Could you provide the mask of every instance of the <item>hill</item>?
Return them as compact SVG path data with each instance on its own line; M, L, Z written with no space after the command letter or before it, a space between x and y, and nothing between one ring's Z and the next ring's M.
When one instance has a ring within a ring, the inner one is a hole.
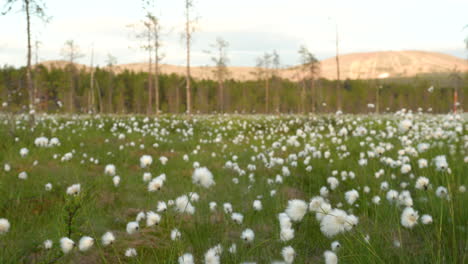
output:
M444 73L452 71L455 69L462 72L468 71L468 64L465 60L449 55L435 52L417 51L383 51L379 52L357 53L344 54L340 56L340 71L341 79L369 79L376 78L381 74L388 73L389 77L410 77L421 74L436 73ZM255 67L237 67L233 66L229 67L230 77L237 80L251 80L255 79ZM321 69L320 76L327 79L336 79L336 58L332 57L321 61ZM191 73L194 78L199 79L209 79L213 78L213 67L207 67L196 66L191 68ZM117 73L126 70L141 72L139 71L147 71L148 63L132 63L130 64L122 64L115 66ZM161 72L167 74L175 73L181 75L185 74L185 66L163 64L161 67ZM298 71L298 66L282 69L280 72L281 77L293 80L297 79ZM68 63L63 61L47 61L40 63L48 67L63 67ZM83 67L88 68L84 64L77 67Z

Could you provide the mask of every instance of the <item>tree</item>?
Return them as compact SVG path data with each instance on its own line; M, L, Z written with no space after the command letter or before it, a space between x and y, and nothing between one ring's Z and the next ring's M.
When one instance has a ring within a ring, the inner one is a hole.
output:
M335 26L336 40L336 60L337 78L336 88L337 94L337 109L340 110L341 110L341 90L340 71L339 52L339 40L338 25L336 22Z
M268 53L266 53L262 56L257 58L257 62L256 65L257 71L256 75L259 80L263 80L265 83L265 113L269 113L270 97L270 80L272 76L272 71L271 67L272 63L272 55Z
M272 76L274 89L275 95L274 99L275 111L276 113L280 113L280 102L279 87L279 72L281 64L279 55L275 49L272 54Z
M191 20L190 16L191 8L193 8L193 0L185 0L185 14L186 18L185 25L185 32L184 36L186 44L186 77L185 75L186 81L186 110L187 114L191 114L191 84L190 77L191 79L190 70L190 51L192 40L192 35L195 31L194 24L197 20Z
M155 66L154 71L154 78L155 100L156 114L158 115L160 111L160 98L159 79L160 71L159 66L160 62L163 58L163 57L160 53L160 48L161 44L160 39L161 31L161 27L159 21L159 19L155 16L148 13L148 18L151 23L152 27L152 32L154 52L154 62Z
M109 71L109 83L107 91L107 108L109 113L113 113L114 112L113 103L113 99L114 81L114 67L117 63L117 59L116 57L111 55L112 54L108 54L107 57L106 61L107 67Z
M218 37L215 44L213 44L210 46L216 50L216 54L211 59L215 64L215 68L213 71L214 76L218 84L218 101L220 113L225 111L225 106L224 102L225 98L224 91L224 85L225 81L229 74L229 71L227 67L227 63L229 62L229 58L227 56L227 50L229 43L222 38Z
M300 56L300 69L303 73L301 78L303 86L303 99L306 98L306 94L305 90L306 84L306 79L310 81L310 88L312 99L312 112L315 112L317 107L320 103L318 93L314 93L314 87L315 81L320 71L320 63L316 58L305 46L301 46L298 52ZM305 102L302 105L302 112L305 112Z
M161 27L159 19L156 15L155 12L156 7L155 0L143 0L143 9L145 12L145 19L143 22L145 31L141 35L141 37L147 40L147 44L143 48L148 51L149 59L148 82L148 101L148 114L152 114L152 85L154 81L154 93L155 111L158 115L160 111L159 78L160 71L159 68L159 64L163 57L160 53L161 41L160 42L161 32ZM153 81L152 59L154 55L154 79Z
M70 84L68 96L68 111L73 114L74 108L74 101L75 87L74 82L76 75L76 64L75 66L76 61L84 56L81 51L80 47L72 40L65 41L65 43L61 51L62 56L68 63L67 67L69 71L70 77Z
M32 70L31 63L32 55L31 48L32 50L31 37L31 19L33 15L46 23L49 19L45 12L45 3L41 0L5 0L4 11L1 12L2 15L9 13L13 8L16 2L22 2L22 10L25 14L26 22L27 44L27 55L26 78L26 86L28 91L29 109L34 109L34 105L35 97L32 79L31 74Z
M94 71L95 73L94 64L94 44L91 49L91 53L90 68L91 69L90 76L90 87L88 99L88 112L94 113L95 111L95 105L94 101L95 97L94 86Z

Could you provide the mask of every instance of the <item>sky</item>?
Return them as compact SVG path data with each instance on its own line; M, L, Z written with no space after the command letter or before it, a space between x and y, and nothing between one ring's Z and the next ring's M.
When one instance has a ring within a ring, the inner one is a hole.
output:
M463 40L468 36L468 0L395 0L391 1L371 0L329 0L325 1L309 0L194 0L193 16L198 17L192 50L192 65L206 66L211 64L211 55L207 53L218 36L229 42L228 55L231 66L254 66L257 58L267 52L277 51L284 66L298 65L299 57L297 51L301 45L306 46L319 60L335 56L335 26L338 25L340 53L398 50L420 50L441 52L464 58L468 56ZM147 61L146 53L139 48L141 44L135 39L134 32L128 25L139 23L144 15L140 0L46 0L47 13L52 19L46 24L35 20L33 24L33 41L40 40L39 61L62 59L61 50L66 40L73 40L79 45L84 56L77 62L89 65L92 45L95 53L95 64L104 65L108 54L115 56L119 64ZM185 65L185 48L181 38L184 27L184 0L156 0L155 11L163 28L162 45L163 63ZM0 65L25 65L26 51L25 15L21 12L21 4L20 0L9 14L0 17ZM6 1L0 0L0 5Z

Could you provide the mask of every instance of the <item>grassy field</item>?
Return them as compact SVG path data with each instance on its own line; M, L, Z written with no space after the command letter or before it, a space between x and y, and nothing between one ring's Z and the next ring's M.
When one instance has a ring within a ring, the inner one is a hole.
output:
M326 115L322 116L192 116L131 117L127 116L37 116L35 127L22 116L2 116L0 133L0 191L0 263L190 263L188 258L183 262L178 258L185 254L192 254L195 263L335 263L335 256L340 263L468 263L468 211L465 207L468 203L468 140L466 116L442 115L438 116L401 112L395 115L379 116ZM101 237L107 232L112 232L116 239L109 245L102 244L110 239ZM63 236L73 240L76 246L67 251ZM80 184L80 191L69 195L66 189L75 184ZM152 163L145 167L140 160L145 155L152 157ZM128 223L139 221L139 229L134 231ZM251 239L246 229L251 229L255 236ZM91 237L93 242L81 240L85 236ZM52 246L44 245L45 240L52 240ZM206 167L211 173L197 168Z

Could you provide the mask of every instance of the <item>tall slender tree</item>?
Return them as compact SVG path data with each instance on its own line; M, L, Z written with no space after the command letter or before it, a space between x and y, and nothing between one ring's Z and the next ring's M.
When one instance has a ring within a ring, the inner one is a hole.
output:
M187 114L191 114L191 107L192 109L191 100L191 89L190 58L190 54L193 34L195 30L194 23L195 25L196 20L192 19L190 15L193 7L193 0L185 0L185 32L184 36L186 47L186 77L185 75L186 83L186 110Z
M225 111L225 98L224 89L225 81L229 74L227 66L229 59L227 55L227 48L229 47L229 43L225 40L220 37L218 37L215 44L212 44L211 47L215 49L215 55L210 59L215 63L215 67L213 71L214 76L218 84L218 104L220 113Z
M260 57L257 58L256 69L257 67L257 75L259 79L264 81L265 85L265 112L267 115L270 111L270 80L272 76L272 54L266 53L264 53L264 55Z
M32 110L34 109L35 96L34 91L32 79L32 68L31 64L32 56L32 45L31 41L32 29L31 25L32 23L32 17L36 17L44 22L48 22L50 18L46 15L45 10L46 10L45 3L41 0L5 0L4 9L0 14L4 15L10 12L14 8L15 3L20 2L22 5L22 11L24 12L26 21L27 47L26 77L26 84L28 92L28 99L29 109ZM29 111L32 113L34 111Z
M67 67L69 71L70 75L70 84L68 96L68 110L71 114L74 112L75 94L75 84L74 84L77 73L76 61L84 56L80 48L73 40L69 40L65 42L61 52L62 57L68 62Z
M311 106L312 113L316 111L319 103L320 103L319 97L315 90L315 81L320 71L320 63L316 58L305 46L301 46L298 52L300 56L300 68L303 73L302 76L303 92L303 101L307 97L305 88L306 84L306 79L310 81ZM305 112L305 103L302 103L302 112Z
M274 90L274 102L275 112L279 114L280 112L280 107L281 101L279 91L280 76L279 76L281 64L280 60L280 56L275 49L272 54L272 78Z
M146 47L149 53L149 56L153 56L154 62L154 74L152 70L151 59L150 57L149 62L149 83L154 83L154 95L155 113L159 115L160 109L159 81L160 69L160 62L163 58L163 56L160 52L161 42L161 32L162 28L159 19L156 14L156 4L155 0L143 0L143 9L145 12L145 22L144 20L146 34L145 34L148 40ZM152 104L149 100L149 106L150 108ZM149 89L149 94L151 95L151 91ZM149 113L153 112L149 109ZM152 96L148 99L151 100ZM151 89L151 86L148 88Z
M107 57L106 61L107 67L109 71L109 84L107 88L107 108L109 113L111 113L115 112L113 102L115 85L114 80L114 68L117 63L117 59L116 57L111 55L112 54L108 54Z
M337 100L337 106L338 110L341 110L342 99L341 96L341 89L340 70L340 66L339 55L340 57L339 50L339 38L338 23L335 24L336 45L336 63L337 77L336 88L337 96L336 94Z

